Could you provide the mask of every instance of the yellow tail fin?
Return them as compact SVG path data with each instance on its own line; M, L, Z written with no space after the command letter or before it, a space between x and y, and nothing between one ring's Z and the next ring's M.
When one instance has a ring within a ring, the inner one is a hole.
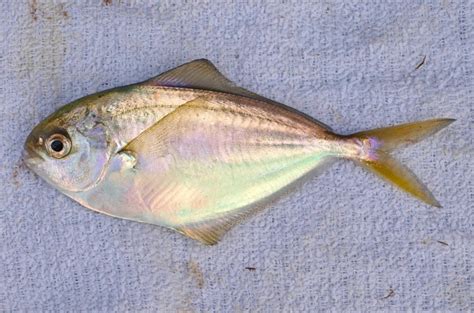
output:
M456 120L452 119L434 119L430 120L399 125L391 127L375 129L356 133L349 136L358 139L365 151L357 161L364 167L411 195L428 204L437 207L441 206L424 184L418 179L412 171L390 156L389 152L397 148L418 142L427 137L434 134Z

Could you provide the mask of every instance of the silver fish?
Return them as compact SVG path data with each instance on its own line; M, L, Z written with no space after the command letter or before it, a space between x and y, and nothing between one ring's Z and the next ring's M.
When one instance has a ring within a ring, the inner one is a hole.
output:
M434 206L440 206L431 193L409 169L399 163L389 154L393 149L417 142L450 124L453 119L437 119L360 132L346 136L336 134L326 125L302 113L237 86L225 77L208 60L195 60L144 82L100 92L77 100L63 107L36 126L25 142L25 162L32 170L62 192L90 209L113 216L167 227L207 244L214 244L233 226L246 217L261 209L283 194L295 183L336 159L349 159L373 172L422 201Z

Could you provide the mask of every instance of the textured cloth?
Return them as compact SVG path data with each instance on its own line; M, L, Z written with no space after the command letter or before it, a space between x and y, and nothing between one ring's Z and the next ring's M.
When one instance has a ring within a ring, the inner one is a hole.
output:
M393 311L468 311L474 309L473 249L474 229L473 194L473 36L474 14L473 1L306 1L118 1L9 0L0 2L0 184L0 311L117 311L202 312ZM23 166L21 160L22 143L33 126L65 103L100 90L140 81L195 58L208 58L231 79L242 86L300 110L332 126L336 132L343 133L436 117L454 117L458 121L431 138L394 154L426 183L444 207L440 209L429 207L399 191L350 162L341 161L265 211L231 230L217 246L208 247L165 228L112 218L86 209L58 192Z

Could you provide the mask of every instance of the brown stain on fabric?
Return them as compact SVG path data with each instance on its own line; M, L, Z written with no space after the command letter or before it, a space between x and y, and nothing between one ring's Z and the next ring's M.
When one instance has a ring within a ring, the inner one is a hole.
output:
M191 276L196 282L199 289L202 289L205 283L204 276L199 266L199 264L191 260L187 263L188 270Z
M112 5L112 0L102 0L102 3L106 6Z
M37 0L30 0L29 3L29 11L32 18L35 22L38 18L37 13Z
M26 170L26 167L22 159L19 159L15 164L12 171L11 178L12 181L14 186L18 189L21 185L21 183L18 177L21 171Z
M61 3L57 4L43 3L39 6L37 0L30 0L28 3L30 16L34 22L38 21L38 19L43 18L49 20L57 20L59 16L59 18L69 18L69 14L65 8L65 4Z
M57 97L62 94L61 90L63 65L66 52L66 46L65 37L62 30L69 19L69 15L66 10L66 4L53 1L43 1L31 0L27 3L30 20L30 24L17 36L19 51L18 56L12 59L12 67L14 68L19 80L28 83L30 92L27 101L33 106L31 120L37 120L36 107L43 106L46 103L38 103L37 98L44 98L54 103Z
M62 2L59 6L60 7L60 11L63 17L65 18L69 18L69 14L65 8L65 6Z

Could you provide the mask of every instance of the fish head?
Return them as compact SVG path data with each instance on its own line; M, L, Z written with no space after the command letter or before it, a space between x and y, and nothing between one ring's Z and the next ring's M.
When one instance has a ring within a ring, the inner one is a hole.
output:
M46 181L62 191L71 192L85 191L96 185L104 175L112 150L106 125L97 112L97 97L90 96L75 101L63 107L38 124L27 137L24 147L23 157L27 166Z

